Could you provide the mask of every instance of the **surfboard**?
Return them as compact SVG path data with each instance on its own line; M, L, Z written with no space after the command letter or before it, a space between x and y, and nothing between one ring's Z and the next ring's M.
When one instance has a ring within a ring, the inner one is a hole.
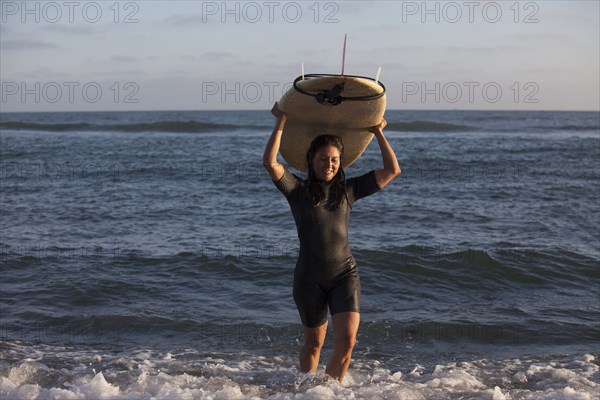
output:
M380 82L367 77L347 75L308 74L295 79L293 87L286 92L278 103L279 109L288 115L281 141L280 154L291 167L303 172L308 172L306 154L312 140L317 136L323 134L333 134L341 137L344 144L344 155L341 167L346 168L353 164L365 150L374 136L368 129L382 122L386 106L385 86Z

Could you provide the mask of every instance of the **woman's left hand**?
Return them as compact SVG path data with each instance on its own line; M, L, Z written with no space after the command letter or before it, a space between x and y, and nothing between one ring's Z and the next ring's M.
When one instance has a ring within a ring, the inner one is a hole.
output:
M383 120L378 124L370 128L369 127L369 132L371 132L375 134L380 133L382 133L383 129L387 126L387 122L385 119L381 119Z

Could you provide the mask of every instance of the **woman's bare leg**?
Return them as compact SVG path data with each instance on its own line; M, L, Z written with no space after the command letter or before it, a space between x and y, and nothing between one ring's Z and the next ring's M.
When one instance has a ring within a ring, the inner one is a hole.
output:
M326 373L342 382L349 366L354 346L355 346L357 333L360 321L360 314L357 312L346 312L333 315L332 318L334 333L334 350L326 369Z
M315 328L309 328L304 325L304 345L300 354L300 366L302 372L316 372L318 366L321 350L325 341L327 326L327 321L322 325Z

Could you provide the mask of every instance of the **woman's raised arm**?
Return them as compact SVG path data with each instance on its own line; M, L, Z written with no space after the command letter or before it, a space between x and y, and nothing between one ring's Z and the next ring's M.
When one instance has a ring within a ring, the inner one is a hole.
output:
M263 165L267 170L273 181L277 181L281 179L284 173L284 166L277 161L277 156L280 146L282 133L284 128L287 117L287 115L280 110L276 101L271 111L276 118L273 131L267 143L263 156Z
M381 123L369 129L377 138L381 153L384 167L381 169L375 170L375 175L378 186L382 189L397 176L402 172L394 152L383 133L383 128L387 125L387 121L384 118Z

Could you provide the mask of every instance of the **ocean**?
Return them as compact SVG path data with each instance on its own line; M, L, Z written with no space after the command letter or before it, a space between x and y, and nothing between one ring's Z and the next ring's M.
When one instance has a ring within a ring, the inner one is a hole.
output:
M362 310L358 341L347 377L342 385L321 378L331 349L333 332L329 331L317 379L302 382L297 362L303 334L292 296L293 271L298 249L297 231L288 205L260 163L274 121L268 110L254 111L197 111L21 113L0 113L0 399L600 399L600 116L598 112L463 111L386 111L386 134L399 159L403 174L381 191L354 204L350 224L350 242L362 279ZM382 166L379 150L374 140L357 162L346 170L348 178Z

